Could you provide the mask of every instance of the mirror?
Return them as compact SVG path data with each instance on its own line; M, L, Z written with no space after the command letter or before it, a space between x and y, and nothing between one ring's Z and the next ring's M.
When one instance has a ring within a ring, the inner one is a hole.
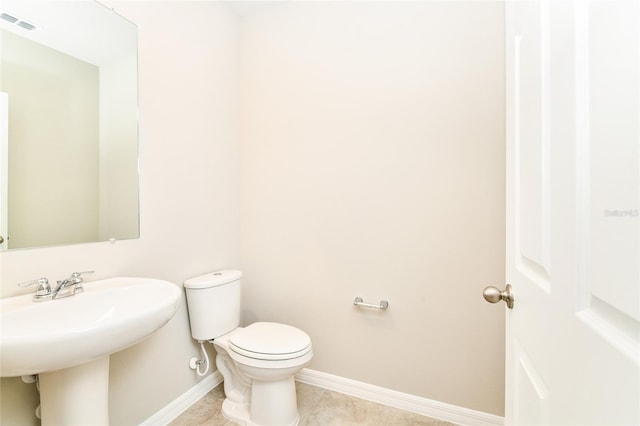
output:
M95 1L1 0L0 5L0 228L1 250L137 238L139 234L137 86L137 26Z

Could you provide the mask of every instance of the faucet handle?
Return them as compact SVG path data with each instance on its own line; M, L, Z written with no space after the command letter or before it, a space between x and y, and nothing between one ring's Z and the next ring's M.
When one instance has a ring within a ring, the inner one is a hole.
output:
M83 292L84 290L82 283L83 282L82 275L91 274L95 272L96 271L85 271L81 272L74 272L71 274L71 278L73 278L75 283L74 288L73 286L72 294L77 294Z
M51 287L49 283L47 278L43 277L36 280L32 280L24 282L17 284L21 287L26 287L37 284L36 292L34 296L34 300L40 300L45 298L51 296L52 292Z
M16 284L21 287L26 287L37 284L42 285L49 285L48 280L47 278L43 277L42 278L23 282Z

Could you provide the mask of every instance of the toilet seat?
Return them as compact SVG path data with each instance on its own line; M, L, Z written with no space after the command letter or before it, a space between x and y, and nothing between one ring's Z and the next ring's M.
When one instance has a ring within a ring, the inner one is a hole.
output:
M311 351L311 339L306 333L294 327L283 324L267 322L256 322L232 335L229 340L229 349L239 355L250 358L260 360L275 360L273 361L295 359L303 356Z

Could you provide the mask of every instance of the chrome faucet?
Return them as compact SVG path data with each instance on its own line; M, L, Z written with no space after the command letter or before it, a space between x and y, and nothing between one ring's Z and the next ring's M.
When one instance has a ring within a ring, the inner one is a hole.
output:
M84 291L84 289L82 286L83 280L82 275L86 274L90 274L95 271L85 271L83 272L73 272L70 277L57 281L57 285L52 294L52 300L60 298L68 297ZM68 291L62 291L68 289Z
M65 279L57 281L56 289L52 290L47 278L42 278L19 283L18 286L25 287L33 285L37 285L36 292L32 299L36 302L39 302L47 300L54 300L60 298L68 297L83 292L84 288L82 286L83 280L82 275L92 273L95 271L86 271L82 272L75 272Z

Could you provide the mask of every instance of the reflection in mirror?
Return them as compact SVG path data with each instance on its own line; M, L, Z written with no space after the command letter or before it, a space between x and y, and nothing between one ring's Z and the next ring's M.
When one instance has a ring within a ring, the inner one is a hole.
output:
M137 69L137 31L135 25L94 1L2 0L0 14L0 235L1 250L135 238L139 235L138 192Z

